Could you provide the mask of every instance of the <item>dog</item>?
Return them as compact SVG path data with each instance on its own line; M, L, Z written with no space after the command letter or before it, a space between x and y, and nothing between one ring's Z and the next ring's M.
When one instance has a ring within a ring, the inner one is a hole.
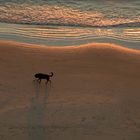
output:
M50 72L50 74L37 73L33 76L36 78L37 78L38 82L41 83L41 80L44 79L46 80L46 83L50 82L51 84L51 82L50 78L55 74L52 72Z

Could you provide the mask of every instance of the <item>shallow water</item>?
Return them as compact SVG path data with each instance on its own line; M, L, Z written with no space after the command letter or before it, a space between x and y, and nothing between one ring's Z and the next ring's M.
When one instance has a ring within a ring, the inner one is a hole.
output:
M140 28L138 27L128 27L118 28L120 27L103 28L87 27L89 28L81 27L77 27L59 26L39 25L28 25L0 23L0 39L3 40L11 40L33 44L38 44L52 46L65 47L67 46L78 45L95 42L100 42L113 43L121 45L125 47L137 49L140 49Z
M68 0L70 1L62 0L14 0L0 0L0 39L16 40L17 41L36 44L43 44L51 46L64 46L77 45L94 42L104 42L115 43L126 46L131 48L140 49L139 45L140 39L140 0L128 0L124 1L118 0L100 0L96 1L90 0L85 1L83 0Z

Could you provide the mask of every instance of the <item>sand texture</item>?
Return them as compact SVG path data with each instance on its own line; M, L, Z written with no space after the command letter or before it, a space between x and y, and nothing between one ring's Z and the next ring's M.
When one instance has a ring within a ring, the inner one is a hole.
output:
M0 119L0 140L140 140L140 52L138 51L127 49L113 44L97 43L89 44L77 47L72 46L65 48L48 47L42 46L37 46L12 42L1 41L0 44ZM49 73L50 71L54 72L54 77L52 77L52 85L46 85L44 80L40 85L34 80L34 74L37 72Z

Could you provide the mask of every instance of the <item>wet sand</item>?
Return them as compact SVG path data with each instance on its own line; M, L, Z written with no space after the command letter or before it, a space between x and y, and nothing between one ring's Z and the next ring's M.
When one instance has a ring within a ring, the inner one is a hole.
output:
M139 101L140 97L140 51L128 49L114 44L100 43L95 43L83 45L78 47L72 46L66 48L62 48L42 46L38 46L21 43L6 41L0 41L0 71L1 75L0 80L0 140L14 140L18 139L23 140L85 140L94 140L140 140L140 110L139 112L140 105ZM46 85L44 80L40 85L34 80L34 74L37 72L49 73L50 71L54 72L54 77L52 77L52 85Z

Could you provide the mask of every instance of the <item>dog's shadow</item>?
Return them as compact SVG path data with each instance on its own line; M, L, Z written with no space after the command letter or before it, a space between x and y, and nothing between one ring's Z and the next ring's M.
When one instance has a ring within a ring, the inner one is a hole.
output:
M46 140L46 130L44 126L46 111L47 107L47 103L49 92L49 88L50 88L49 84L41 84L37 81L35 80L33 83L34 88L35 92L35 95L32 97L29 108L28 107L27 114L28 136L29 140Z

